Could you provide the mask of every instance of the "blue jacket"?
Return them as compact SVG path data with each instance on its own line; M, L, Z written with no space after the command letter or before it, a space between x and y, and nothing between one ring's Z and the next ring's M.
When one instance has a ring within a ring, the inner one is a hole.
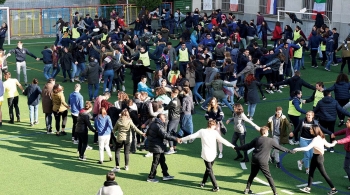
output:
M334 52L334 42L333 37L329 37L326 42L326 52Z
M204 39L199 43L202 44L210 49L210 51L213 51L213 49L216 44L216 43L213 38L208 39L206 38Z
M340 83L336 83L332 86L326 89L328 91L334 91L335 99L338 100L346 100L350 99L350 92L349 94L350 87L350 83L344 82L338 82Z
M42 91L38 85L36 84L30 84L25 90L23 93L26 97L27 95L27 101L28 99L27 103L28 105L35 106L39 104L40 96L42 92Z
M320 121L336 121L337 117L337 112L341 113L349 117L350 115L350 113L343 109L336 100L329 96L325 96L327 97L322 98L317 104L314 110L313 110L318 116Z
M64 47L68 47L71 45L69 44L73 44L73 41L69 38L62 38L60 42L60 44Z
M71 108L71 113L74 115L78 116L80 110L84 108L84 102L83 97L79 92L75 92L74 90L74 92L70 94L68 101L68 103Z
M153 98L154 96L152 92L152 91L153 90L144 83L140 82L139 81L137 91L140 92L145 91L143 92L147 92L149 97Z
M314 50L318 50L318 48L320 45L320 44L323 40L324 39L320 36L316 34L318 33L316 31L312 31L312 35L309 40L309 49Z
M103 116L99 114L99 115L95 117L94 124L95 128L98 132L98 136L103 136L112 134L111 133L113 128L111 120L109 116L107 114L104 118Z
M248 26L247 29L247 36L249 36L253 37L257 35L256 30L254 27L255 26Z
M82 41L87 40L93 37L90 36L85 33L83 33L80 37L75 40L76 43L80 43Z
M52 50L50 49L45 49L41 52L43 56L44 57L40 59L42 59L44 64L50 64L54 63L52 61Z
M6 36L7 28L1 28L0 31L0 38L5 38Z

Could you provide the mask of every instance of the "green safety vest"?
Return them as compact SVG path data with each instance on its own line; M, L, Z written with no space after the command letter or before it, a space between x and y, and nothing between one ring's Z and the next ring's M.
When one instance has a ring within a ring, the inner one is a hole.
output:
M294 34L293 42L294 41L295 41L301 37L300 32L301 31L296 31L295 29Z
M179 52L179 62L188 62L189 60L188 51L187 47L185 50L182 50L180 47Z
M293 99L289 101L288 114L294 116L299 116L302 114L298 111L297 111L295 107L292 103L292 101L295 99ZM300 101L300 108L302 108L302 104Z
M321 47L321 51L326 51L326 46L327 45L323 44L323 41L320 46Z
M107 39L108 34L103 34L102 39L101 37L101 41L103 41Z
M299 49L294 51L294 57L297 58L301 59L302 57L302 50L303 50L301 45L298 43L297 45L301 47Z
M141 54L143 53L140 53L139 59L142 60L144 66L150 66L150 59L148 53L149 52L144 52L146 53Z
M79 38L80 36L80 34L77 30L77 28L72 28L72 38L75 39Z
M321 92L317 90L316 90L314 98L314 102L313 107L316 107L317 103L324 97L323 92Z

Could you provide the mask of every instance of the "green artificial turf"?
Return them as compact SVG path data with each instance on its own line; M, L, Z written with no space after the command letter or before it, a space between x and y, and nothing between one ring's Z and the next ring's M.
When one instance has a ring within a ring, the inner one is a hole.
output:
M92 136L90 132L89 143L94 149L86 151L87 161L83 162L77 159L77 145L72 144L70 132L67 136L46 135L44 130L45 126L44 115L39 111L39 124L33 127L29 125L28 109L25 96L20 95L21 122L11 125L6 123L9 119L6 99L3 103L2 109L3 113L3 125L0 129L0 194L8 195L13 194L57 195L70 194L95 194L104 182L106 173L113 168L116 162L106 162L102 165L96 163L99 157L98 146L92 144ZM195 140L192 144L180 145L177 154L166 156L166 160L170 174L176 177L171 181L161 181L157 183L147 183L146 179L150 169L152 159L143 156L147 152L140 151L130 155L129 171L121 170L117 175L117 181L123 190L125 194L189 195L200 194L211 194L211 183L209 179L204 190L199 187L205 168L203 161L200 156L201 150L200 140ZM239 162L233 160L236 155L232 149L224 146L223 159L216 159L214 166L214 170L220 189L220 194L241 194L244 189L250 170L250 163L246 163L248 170L243 170ZM294 194L301 194L296 186L307 182L307 176L304 171L298 171L296 161L302 158L303 153L297 153L292 155L288 154L282 160L283 169L291 174L286 174L282 169L278 169L273 165L269 165L279 194L288 194L280 190L286 190ZM338 190L342 190L342 195L347 193L348 180L344 178L345 174L343 169L344 151L343 146L335 146L336 153L325 152L325 166L328 173ZM287 115L289 88L283 88L283 93L265 94L267 100L261 102L257 105L254 122L260 126L265 125L269 116L274 114L276 106L282 106ZM305 61L306 70L302 70L302 78L313 85L318 81L324 81L326 88L333 84L340 70L340 66L332 67L332 72L327 72L320 65L318 69L311 68L310 59L307 53ZM31 81L34 77L39 79L39 84L42 88L45 82L42 70L44 65L42 61L37 62L28 55L27 59L28 73L28 80ZM24 40L24 47L41 58L41 52L45 45L50 46L54 39L49 37L44 39ZM323 182L312 188L312 194L325 194L329 187L317 170L314 181ZM194 131L206 126L203 110L196 106L197 113L193 115ZM270 187L255 181L251 189L256 193L271 191ZM260 135L248 125L247 142ZM14 55L8 58L10 72L16 77ZM61 83L65 88L64 92L67 99L75 84L69 83ZM126 76L126 91L132 94L132 85L128 69ZM228 126L228 133L224 136L227 140L231 140L233 130L232 123ZM81 92L87 100L87 84L83 83ZM307 97L313 94L311 90L303 88L303 96ZM303 109L308 110L312 109L312 103L303 105ZM225 121L230 115L230 111L225 107ZM58 73L57 82L62 82L62 73ZM266 183L266 180L260 172L257 177ZM67 128L71 128L72 121L69 115ZM112 93L111 103L116 100L116 93ZM157 178L161 179L162 174L159 166ZM8 50L17 47L14 45L4 47ZM121 166L124 167L124 158L121 154ZM105 161L109 158L105 152ZM290 149L294 146L285 145ZM23 85L23 76L21 80Z

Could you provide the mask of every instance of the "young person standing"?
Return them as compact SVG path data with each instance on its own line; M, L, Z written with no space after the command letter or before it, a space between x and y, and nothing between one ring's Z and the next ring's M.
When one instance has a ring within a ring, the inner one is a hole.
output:
M50 78L45 85L42 91L41 97L42 99L42 106L43 112L45 115L45 122L46 126L47 134L51 134L52 132L52 112L53 114L52 106L53 108L52 98L53 88L55 84L55 80L54 78Z
M76 133L75 133L77 121L80 110L84 108L84 102L83 97L80 93L81 86L80 84L76 84L74 88L74 92L71 93L68 100L68 105L70 106L71 110L71 115L73 120L72 135L72 140L74 144L78 144L78 139Z
M5 72L4 75L5 80L6 80L3 84L8 103L9 111L9 115L10 119L9 123L12 124L14 124L14 119L13 108L15 108L16 118L17 116L17 122L20 122L20 111L18 106L19 98L19 94L17 90L17 87L19 87L23 93L24 91L24 90L22 86L17 79L11 78L11 73L9 72Z
M28 101L27 102L29 109L30 115L30 126L32 126L38 124L38 109L40 98L42 91L38 85L38 80L35 78L34 78L31 84L27 87L23 93L26 97L27 96Z

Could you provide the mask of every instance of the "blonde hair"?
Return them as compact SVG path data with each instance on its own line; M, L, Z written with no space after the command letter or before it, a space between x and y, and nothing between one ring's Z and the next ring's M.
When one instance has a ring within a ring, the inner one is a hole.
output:
M218 110L218 102L216 98L214 97L213 96L210 100L210 102L208 106L208 110L209 112L212 111L217 112ZM215 100L216 104L214 105L212 105L212 101Z
M207 123L207 128L211 128L212 126L216 126L216 121L212 119L209 119Z

